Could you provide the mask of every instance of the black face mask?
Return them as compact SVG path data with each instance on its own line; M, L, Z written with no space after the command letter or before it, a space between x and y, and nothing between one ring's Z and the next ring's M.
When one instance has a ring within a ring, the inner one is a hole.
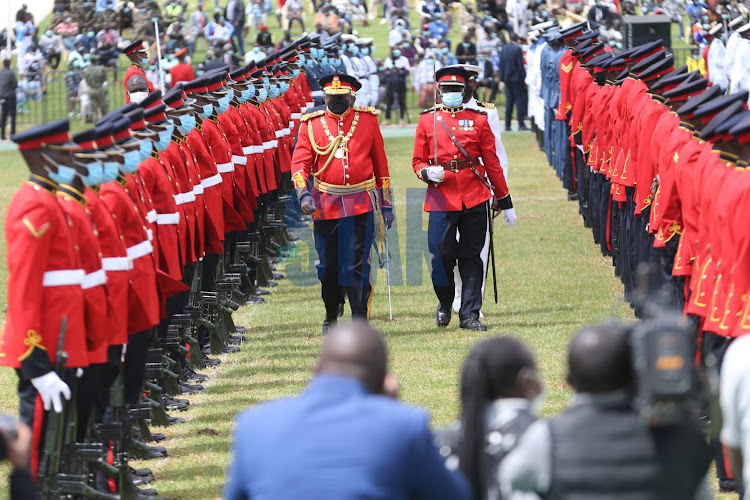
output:
M342 114L350 107L349 96L342 95L340 96L334 96L330 97L327 106L331 113L338 115Z

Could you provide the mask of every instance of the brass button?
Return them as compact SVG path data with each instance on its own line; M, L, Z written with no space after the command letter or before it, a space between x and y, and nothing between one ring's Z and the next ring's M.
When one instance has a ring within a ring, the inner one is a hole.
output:
M456 159L457 159L457 155L454 155L453 158Z
M345 177L347 179L350 177L349 174L346 174Z
M452 130L456 130L456 129L455 125L453 128L452 126Z

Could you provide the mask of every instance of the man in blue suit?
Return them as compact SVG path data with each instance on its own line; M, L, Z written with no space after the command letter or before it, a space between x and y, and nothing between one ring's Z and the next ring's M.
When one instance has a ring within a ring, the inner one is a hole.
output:
M504 46L500 53L500 61L499 65L500 75L500 79L505 85L506 102L505 121L506 130L510 130L512 113L515 104L517 117L519 125L519 130L525 130L526 126L524 122L527 112L527 104L528 96L525 83L526 73L524 66L524 56L522 48L517 44L518 36L514 33L510 33L510 43Z
M471 496L469 485L459 473L448 470L434 444L428 425L428 415L423 411L403 404L383 394L387 370L387 352L380 334L362 321L339 325L330 331L323 343L315 376L304 393L296 397L272 402L243 412L238 418L234 439L232 460L224 495L225 500L322 500L413 499L436 500L468 500Z

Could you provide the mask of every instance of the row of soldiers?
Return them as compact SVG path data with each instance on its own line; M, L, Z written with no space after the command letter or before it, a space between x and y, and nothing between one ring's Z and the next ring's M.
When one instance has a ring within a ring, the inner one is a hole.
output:
M697 327L701 361L720 367L726 349L733 339L750 332L750 275L745 208L750 190L750 178L746 169L750 160L750 115L747 89L732 93L682 66L676 69L673 56L664 49L661 39L616 54L606 51L596 31L588 31L584 23L561 30L553 26L545 27L542 60L556 61L556 88L542 87L542 91L559 95L557 102L548 102L546 129L564 131L559 135L544 133L542 144L555 168L562 168L564 183L572 198L577 198L586 227L590 227L602 253L612 258L615 271L625 285L625 297L641 315L643 306L636 299L636 271L644 262L657 271L657 283L669 305L682 312ZM732 490L732 473L725 466L720 444L715 443L717 472L722 490ZM736 34L746 40L750 37L750 23L737 27Z
M285 225L289 205L299 205L291 191L291 156L302 111L315 104L304 69L325 52L317 40L301 39L282 51L234 71L222 67L176 87L163 95L144 78L142 63L147 56L140 40L123 50L132 61L125 84L129 104L104 116L93 128L71 136L67 119L43 125L13 136L31 174L12 199L5 218L8 268L8 307L0 337L0 365L17 369L21 419L33 429L32 470L42 497L135 498L158 495L155 489L138 487L152 480L150 469L130 469L128 459L166 457L166 448L149 444L164 439L164 434L152 433L147 424L163 426L181 422L166 411L187 409L190 401L175 396L199 392L207 377L197 371L221 361L208 355L238 351L245 329L234 324L231 314L244 304L259 303L281 276L273 265L296 238Z

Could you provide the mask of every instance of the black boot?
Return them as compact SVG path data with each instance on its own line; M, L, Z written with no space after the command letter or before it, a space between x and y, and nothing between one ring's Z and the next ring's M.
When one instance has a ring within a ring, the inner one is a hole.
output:
M478 318L466 318L468 319L461 320L459 324L459 328L475 331L487 331L487 326L480 322Z
M450 304L446 306L442 304L439 304L436 311L436 325L439 327L446 327L450 322L452 310Z

